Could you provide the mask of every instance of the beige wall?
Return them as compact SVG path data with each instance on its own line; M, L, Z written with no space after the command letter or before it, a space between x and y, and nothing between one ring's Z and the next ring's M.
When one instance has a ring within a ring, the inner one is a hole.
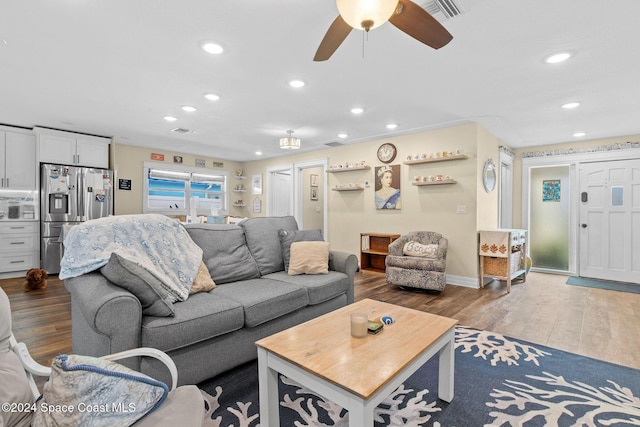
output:
M329 149L246 163L247 174L264 173L270 167L327 158L328 165L365 160L372 168L368 170L328 174L328 236L332 249L346 251L359 254L360 232L401 233L418 230L438 231L450 240L447 264L447 274L477 280L477 200L480 190L478 164L484 164L485 158L478 158L478 142L490 143L491 147L483 152L484 157L489 151L495 162L497 158L497 141L475 123L448 128L338 147ZM391 164L401 164L401 178L402 210L377 210L374 203L374 167L382 165L377 159L376 150L383 142L391 142L398 148L398 155ZM402 165L408 155L461 149L470 159L413 165ZM458 182L452 185L423 186L419 187L411 185L414 176L438 175L449 175ZM340 192L331 190L336 184L363 183L369 181L370 186L361 191ZM497 206L483 215L487 222L497 223ZM467 214L456 214L458 206L464 206ZM497 204L497 197L492 194L492 199L486 202Z
M498 227L498 213L499 207L498 203L499 173L499 146L502 145L501 141L494 136L481 126L478 126L478 135L476 167L477 189L477 209L476 213L478 230L489 229L494 229ZM483 183L483 172L485 163L488 159L492 159L496 170L497 179L495 189L489 193L485 191Z
M303 170L302 183L302 197L303 205L302 212L305 229L319 229L323 231L324 214L323 210L324 204L324 181L323 177L324 171L322 167L315 167L313 168L307 168ZM318 187L314 187L317 191L317 200L311 200L312 191L311 182L311 175L317 175L318 179Z
M224 163L223 169L229 172L229 190L235 186L234 177L236 169L242 166L240 163L203 156L197 156L176 152L170 152L140 147L111 143L111 167L115 172L115 215L143 213L143 166L145 162L152 162L150 153L157 153L164 154L164 162L158 160L158 164L173 164L173 155L184 157L182 166L195 167L195 158L206 159L207 170L220 170L211 168L212 161L220 161ZM230 206L229 213L235 216L246 216L250 207L247 199L247 207L243 209ZM118 179L131 179L131 191L118 189ZM233 203L236 193L230 192L229 199L229 205ZM245 186L250 185L250 180L244 179Z

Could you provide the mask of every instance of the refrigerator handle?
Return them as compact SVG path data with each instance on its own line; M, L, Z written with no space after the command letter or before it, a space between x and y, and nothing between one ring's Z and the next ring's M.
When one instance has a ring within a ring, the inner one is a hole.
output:
M84 202L85 189L84 174L82 171L79 171L77 175L77 182L76 186L77 202L78 205L77 210L79 217L79 221L85 221Z

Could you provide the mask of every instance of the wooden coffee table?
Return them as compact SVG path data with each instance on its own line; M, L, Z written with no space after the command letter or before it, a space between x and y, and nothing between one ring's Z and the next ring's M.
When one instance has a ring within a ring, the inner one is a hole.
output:
M454 330L457 320L431 314L369 299L365 299L263 339L256 342L258 349L260 414L261 426L279 426L278 372L282 374L349 411L349 425L354 427L373 426L374 409L412 374L435 354L439 354L439 373L438 398L450 402L454 395ZM393 316L394 324L385 326L381 333L358 339L350 336L350 314L356 312L367 313L370 320L385 315Z

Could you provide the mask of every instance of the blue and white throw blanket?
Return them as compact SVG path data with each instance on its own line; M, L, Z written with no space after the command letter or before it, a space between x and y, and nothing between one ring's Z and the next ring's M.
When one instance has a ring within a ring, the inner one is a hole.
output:
M112 216L88 221L71 228L64 241L65 251L61 264L60 279L75 277L98 269L107 264L112 253L116 253L120 256L143 267L161 282L163 286L175 298L174 302L186 300L191 286L201 264L203 251L192 239L181 224L163 215L154 214Z

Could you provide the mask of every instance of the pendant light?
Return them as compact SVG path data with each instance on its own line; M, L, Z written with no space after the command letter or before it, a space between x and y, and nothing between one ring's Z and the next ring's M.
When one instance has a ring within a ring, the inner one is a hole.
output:
M285 149L291 150L300 149L301 140L298 138L291 137L294 132L293 130L288 130L285 132L287 132L289 136L284 138L280 138L280 148Z

